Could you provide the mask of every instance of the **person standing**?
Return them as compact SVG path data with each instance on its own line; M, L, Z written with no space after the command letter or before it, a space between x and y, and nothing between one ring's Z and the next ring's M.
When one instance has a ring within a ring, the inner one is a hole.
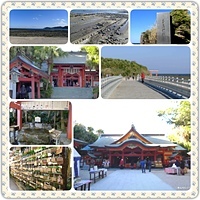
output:
M22 99L26 99L27 97L27 91L25 85L22 85L21 89L20 93L21 91L21 97Z
M184 175L185 174L184 170L185 166L185 162L182 158L180 164L180 166L181 174Z
M141 75L142 83L144 83L145 75L142 71Z
M123 158L120 160L120 164L119 165L122 170L124 167L124 162Z

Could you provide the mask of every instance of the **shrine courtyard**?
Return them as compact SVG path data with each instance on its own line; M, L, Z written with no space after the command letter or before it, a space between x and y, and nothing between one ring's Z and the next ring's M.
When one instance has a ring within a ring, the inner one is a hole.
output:
M106 191L104 190L111 191L116 190L120 191L125 190L132 190L138 191L143 190L154 191L158 190L159 191L171 191L188 190L190 189L191 181L191 173L190 169L185 175L167 174L165 173L164 168L160 169L154 168L153 167L150 173L147 169L146 173L142 173L141 169L122 169L110 168L107 172L107 176L102 179L97 179L95 183L92 182L91 185L90 190L93 191L99 190L100 191ZM90 179L89 175L89 171L85 169L86 170L80 170L80 176L82 180Z

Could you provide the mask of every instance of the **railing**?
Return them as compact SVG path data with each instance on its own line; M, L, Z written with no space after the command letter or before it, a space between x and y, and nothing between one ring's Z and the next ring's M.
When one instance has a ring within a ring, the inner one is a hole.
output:
M124 77L120 76L111 76L103 78L101 80L101 94L103 98L109 97L108 96L114 89L122 79Z
M190 79L178 78L179 77L165 76L147 76L145 79L145 84L146 84L154 89L155 89L162 92L172 98L189 98L190 96L190 89L191 83Z

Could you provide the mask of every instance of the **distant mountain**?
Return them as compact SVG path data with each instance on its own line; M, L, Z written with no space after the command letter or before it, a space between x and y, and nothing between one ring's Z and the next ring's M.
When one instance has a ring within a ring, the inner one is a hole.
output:
M65 27L59 26L55 26L57 27L46 27L43 29L56 30L64 30L68 29L68 26L63 26Z

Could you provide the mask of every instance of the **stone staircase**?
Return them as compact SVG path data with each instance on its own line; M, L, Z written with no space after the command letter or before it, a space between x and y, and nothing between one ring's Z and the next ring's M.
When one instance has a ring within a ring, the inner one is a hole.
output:
M93 89L91 88L87 88L71 87L55 87L53 88L53 92L51 98L52 99L92 99L93 97Z

